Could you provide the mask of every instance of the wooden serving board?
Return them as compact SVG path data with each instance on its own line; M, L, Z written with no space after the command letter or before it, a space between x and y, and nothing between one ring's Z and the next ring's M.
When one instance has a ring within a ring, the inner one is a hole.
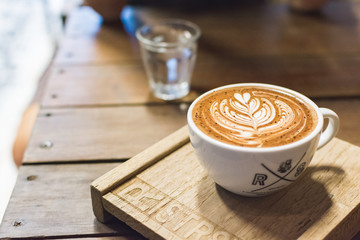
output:
M152 239L351 239L360 229L360 158L360 148L336 138L316 153L310 166L297 182L287 188L267 197L252 198L239 196L225 190L214 183L199 164L189 141L187 125L176 132L95 180L91 186L93 209L98 220L106 223L113 215L146 237Z

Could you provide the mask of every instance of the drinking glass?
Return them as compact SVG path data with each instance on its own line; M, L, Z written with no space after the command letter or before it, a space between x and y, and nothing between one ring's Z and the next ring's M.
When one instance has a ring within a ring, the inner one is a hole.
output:
M200 28L195 24L185 20L175 19L169 19L158 23L145 25L139 28L136 32L136 36L139 41L141 48L141 52L142 58L151 89L156 97L165 100L172 100L181 98L187 95L190 90L190 82L196 59L197 53L197 41L201 34Z

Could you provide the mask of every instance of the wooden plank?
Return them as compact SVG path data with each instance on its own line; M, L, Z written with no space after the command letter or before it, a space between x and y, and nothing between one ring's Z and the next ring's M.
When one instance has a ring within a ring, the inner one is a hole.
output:
M160 19L170 17L187 19L198 24L202 30L202 37L200 47L200 58L215 60L220 56L228 58L254 56L265 57L278 56L296 56L301 57L308 56L324 58L331 56L346 55L352 55L360 52L360 48L358 44L360 37L359 21L360 17L360 3L353 1L332 1L324 7L321 14L309 15L296 14L288 9L287 2L269 1L259 3L231 5L227 8L205 9L201 11L184 11L164 8L137 7L127 8L130 23L123 20L123 24L132 27L127 33L121 25L113 27L108 25L101 25L101 18L88 7L81 7L70 16L67 31L67 40L62 43L56 62L65 64L74 63L87 63L117 61L138 61L140 57L136 41L133 34L138 27L145 22L153 22Z
M239 63L235 62L206 64L197 64L192 81L192 85L193 91L187 96L179 101L186 102L194 100L199 94L214 87L240 82L261 82L274 84L287 87L298 91L310 97L343 96L360 96L360 85L357 73L360 62L360 56L357 66L351 66L352 63L342 62L344 69L339 72L335 73L329 69L323 69L313 61L311 73L310 68L303 66L309 63L311 59L295 60L299 63L293 65L297 69L277 69L272 64L270 60L261 64L264 66L259 70L254 69L256 65L251 65L248 60L246 63ZM48 81L42 102L43 107L120 104L165 103L154 97L149 88L149 84L144 72L142 66L113 64L112 65L85 66L55 67L52 72ZM307 73L303 72L303 68L308 69ZM350 68L346 73L345 68ZM333 60L340 61L338 58ZM262 69L268 69L263 72Z
M360 153L360 148L338 139L334 139L325 147L317 152L310 166L301 178L291 186L275 194L265 197L254 198L242 197L231 193L216 185L199 164L190 143L183 146L134 176L126 182L117 182L110 178L110 182L103 182L97 187L101 188L114 189L104 194L102 198L105 210L111 213L145 236L151 239L207 239L221 236L233 239L350 239L359 231L360 211L359 178L360 164L357 157ZM129 168L117 169L122 172L110 171L111 174L124 175ZM127 165L137 164L138 160L129 159ZM156 146L152 146L153 150L160 149Z
M360 12L360 1L330 1L319 14L307 15L301 14L297 14L289 10L287 2L271 1L264 2L239 4L234 7L219 9L210 9L206 11L189 13L173 12L164 12L154 11L146 17L154 17L154 14L159 13L159 18L172 14L175 17L184 17L198 24L202 30L202 39L212 45L219 46L225 51L219 54L228 54L232 56L314 56L320 56L358 53L360 49L357 43L360 38L360 30L359 26ZM220 53L214 52L213 56ZM212 17L216 14L216 18Z
M122 159L131 157L173 131L186 124L186 111L187 107L184 105L144 106L132 106L97 108L63 109L42 109L38 117L26 152L24 162L28 163L52 161L73 161L107 159ZM360 146L360 141L358 137L360 131L358 125L360 113L359 105L360 101L357 97L353 99L348 99L316 100L320 107L327 107L332 109L337 112L341 120L341 125L338 137ZM49 149L39 147L45 141L51 141L55 144ZM134 122L133 117L136 113L140 117ZM143 131L138 131L139 125ZM183 106L183 111L179 108Z
M360 58L358 54L353 56L319 56L301 57L295 56L285 57L281 56L277 57L239 57L223 56L218 58L219 62L205 63L199 61L196 66L192 80L192 87L200 92L206 90L225 85L234 83L253 82L257 82L273 84L283 86L300 92L310 97L356 96L360 96L360 83L359 79L360 75Z
M147 106L125 106L119 107L85 108L45 109L40 110L24 157L24 163L54 162L85 161L95 161L107 159L126 159L135 155L174 131L178 129L186 124L186 118L187 104L174 104L173 105Z
M222 10L212 10L203 15L186 15L189 19L197 23L203 31L199 46L199 56L193 79L193 88L198 89L207 89L238 82L262 82L285 86L303 93L311 97L360 96L359 69L360 60L359 56L360 48L358 43L360 39L360 2L345 1L328 3L320 14L311 16L307 15L295 14L288 9L287 3L270 3L254 4L247 7Z
M96 237L118 236L124 239L142 239L138 234L130 229L123 223L116 220L106 225L96 221L91 209L89 185L94 179L118 165L120 163L108 163L104 164L74 164L52 165L21 166L19 173L18 179L0 228L0 238L34 238L38 239L61 238Z
M130 65L112 64L110 65L80 66L58 67L54 67L48 81L42 102L43 107L75 106L86 105L131 104L158 103L166 103L154 97L149 87L149 84L142 66ZM187 102L194 100L197 95L195 92L191 92L189 95L178 101Z
M360 2L330 2L319 15L309 16L291 13L285 3L267 3L238 6L231 9L220 9L197 12L187 12L149 8L131 8L135 22L149 22L169 16L188 19L198 24L203 30L199 45L199 54L192 82L193 89L200 92L223 85L240 82L260 82L276 84L291 88L312 97L347 96L360 96L359 76L360 54ZM95 76L86 73L89 67L71 69L65 69L65 73L62 77L57 74L50 80L49 89L57 93L46 93L44 104L53 106L63 104L67 105L74 99L74 104L113 103L154 101L149 96L148 88L137 91L131 87L136 85L130 82L128 99L121 95L124 84L120 77L133 79L147 85L142 65L137 41L120 26L101 25L101 21L98 15L86 6L76 11L70 19L66 37L61 45L54 64L64 66L103 64L113 64L113 66L97 66L91 71ZM100 86L100 91L108 94L102 99L95 94L93 89ZM120 67L125 65L135 66L124 70ZM115 75L119 73L119 84L115 80ZM85 90L80 92L80 86L85 86ZM57 100L53 94L61 96ZM64 87L65 83L73 88ZM77 71L84 72L81 76ZM100 78L105 80L102 85Z
M133 157L131 163L126 162L113 169L91 183L91 193L92 197L93 209L94 213L98 220L102 222L107 222L110 218L109 214L104 210L103 205L101 200L101 196L110 191L113 186L123 183L138 173L139 173L171 153L182 146L189 141L187 127L186 125L172 134L158 142L150 148L149 148L144 151Z

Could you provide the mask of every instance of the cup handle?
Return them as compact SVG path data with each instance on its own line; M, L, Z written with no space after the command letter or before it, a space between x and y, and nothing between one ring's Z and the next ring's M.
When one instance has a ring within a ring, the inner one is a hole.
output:
M329 119L328 125L326 127L322 133L320 139L317 149L319 149L324 146L331 140L334 138L337 133L338 132L340 123L338 115L333 111L329 109L325 108L320 108L320 112L323 114L323 118L326 119L326 118Z

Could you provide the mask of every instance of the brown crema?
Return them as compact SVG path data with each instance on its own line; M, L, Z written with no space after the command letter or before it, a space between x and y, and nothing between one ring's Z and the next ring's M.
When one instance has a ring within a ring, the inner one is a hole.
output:
M285 91L274 89L268 87L250 86L234 86L217 90L201 98L195 105L192 112L192 117L196 126L204 133L213 138L222 142L234 145L246 147L273 147L288 144L299 140L310 134L315 128L317 124L317 114L314 108L307 103Z

